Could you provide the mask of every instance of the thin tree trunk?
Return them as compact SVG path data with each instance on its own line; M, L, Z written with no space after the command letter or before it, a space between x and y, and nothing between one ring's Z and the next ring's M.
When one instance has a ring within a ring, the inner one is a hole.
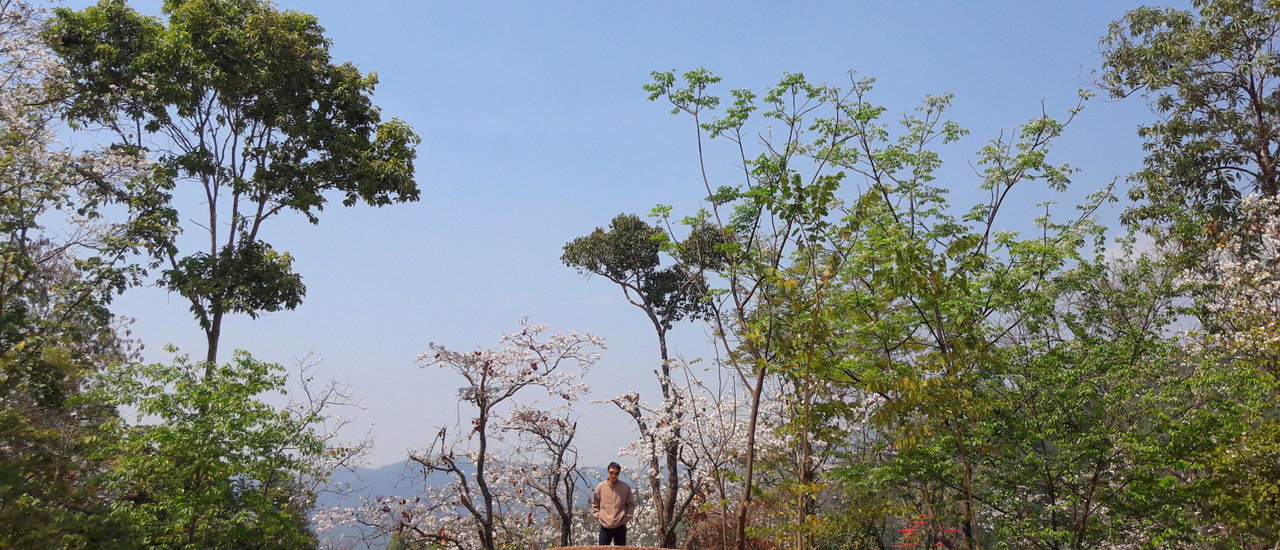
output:
M970 550L981 550L981 541L974 504L973 481L972 468L962 441L961 443L961 456L963 463L964 500L962 502L962 510L966 519L964 532L966 548Z
M654 488L652 498L657 499L657 516L659 546L663 548L676 548L676 537L674 512L678 494L678 459L680 448L680 433L677 426L674 437L664 448L667 481L666 494L662 494L660 481ZM657 332L660 348L662 380L660 384L664 400L667 405L666 413L674 418L676 408L671 387L668 346L665 337L666 331L654 312L648 312Z
M748 510L751 500L751 493L753 482L755 455L755 435L760 403L766 371L763 363L756 366L758 371L755 386L752 392L752 403L747 436L748 438L746 449L746 470L742 503L738 514L736 530L736 550L745 550L746 544L746 525Z
M560 521L560 528L561 532L560 537L560 547L566 547L570 545L572 524L572 519L571 515L566 514L561 516Z
M661 512L662 519L661 548L676 548L676 523L674 515L678 493L679 481L677 473L678 461L678 443L673 443L666 449L666 466L668 474L667 481L667 491Z
M223 317L223 313L215 309L210 323L210 327L206 330L207 344L206 367L206 373L211 375L213 369L216 368L221 324Z
M804 427L801 434L801 455L799 469L799 482L801 491L797 500L797 518L796 549L801 550L807 547L808 537L804 535L804 524L811 507L812 495L809 490L812 479L810 467L810 459L812 448L810 440L811 386L807 384L803 388L799 388L802 395L802 408L804 416Z

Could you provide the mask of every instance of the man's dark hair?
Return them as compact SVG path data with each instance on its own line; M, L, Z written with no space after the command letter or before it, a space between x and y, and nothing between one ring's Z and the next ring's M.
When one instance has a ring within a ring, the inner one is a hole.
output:
M607 466L607 470L612 470L616 469L620 472L621 471L621 467L618 463L614 462L612 462Z

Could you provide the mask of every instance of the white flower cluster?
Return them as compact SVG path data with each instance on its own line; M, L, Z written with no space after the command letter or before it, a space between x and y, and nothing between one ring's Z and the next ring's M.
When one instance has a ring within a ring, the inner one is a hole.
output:
M399 537L408 542L452 547L468 550L484 548L486 536L503 541L503 545L539 548L559 545L563 519L573 524L574 542L581 542L593 532L586 528L586 518L577 512L582 478L578 472L576 451L571 444L577 427L566 405L591 389L580 379L600 357L596 350L605 348L603 339L589 333L557 333L543 338L549 327L520 322L520 330L503 336L498 347L461 353L433 343L418 361L451 370L465 381L458 397L473 407L473 415L463 430L441 428L430 446L410 453L410 459L422 469L422 489L414 496L384 496L367 500L359 507L329 510L314 520L319 528L331 528L338 524L366 526L371 537ZM537 387L560 404L540 409L537 402L516 402L517 393ZM444 476L446 483L427 483ZM514 435L514 441L507 445L503 438Z
M1274 198L1261 198L1255 194L1244 199L1241 206L1242 220L1241 229L1220 244L1207 258L1205 270L1186 272L1179 281L1194 286L1203 293L1200 303L1210 315L1204 336L1204 344L1239 361L1275 372L1280 359L1280 201Z
M21 0L0 2L0 158L0 193L6 205L5 218L24 221L18 224L27 229L38 227L47 211L61 210L67 215L66 234L57 240L59 253L72 257L78 248L103 249L102 243L120 232L121 227L98 216L97 209L121 185L145 172L151 164L143 155L114 148L96 148L78 152L60 143L55 125L58 118L57 92L59 81L66 73L38 34L47 9Z
M450 488L424 485L416 495L410 497L388 496L362 497L363 502L359 507L331 508L317 511L312 517L312 524L318 533L325 533L341 525L362 527L353 541L345 533L332 543L338 547L353 547L385 540L390 534L414 540L430 540L441 545L467 549L480 548L479 541L466 518L447 506Z
M670 394L656 406L642 400L638 392L633 390L607 401L631 416L636 439L619 450L620 455L635 457L639 465L636 490L640 504L628 534L638 540L649 540L659 533L660 512L670 472L666 470L665 453L673 444L679 449L677 493L673 501L676 512L696 510L708 504L726 505L741 496L740 475L742 455L747 446L750 403L732 392L710 387L694 376L687 364L672 360L667 363L672 374L668 379L658 374L659 381L669 388ZM755 445L760 457L780 452L789 444L777 434L783 420L781 403L768 401L763 404L756 435Z
M538 341L538 337L550 328L545 325L528 325L521 321L522 330L504 335L498 344L502 347L466 352L454 351L434 343L429 344L431 351L421 354L417 360L424 364L450 369L469 382L458 392L461 398L483 408L502 402L524 388L536 386L545 389L549 396L557 396L567 401L575 401L579 394L589 392L589 386L578 381L601 356L593 350L606 348L603 338L587 333L556 333L543 342ZM579 368L575 371L561 369L570 363Z

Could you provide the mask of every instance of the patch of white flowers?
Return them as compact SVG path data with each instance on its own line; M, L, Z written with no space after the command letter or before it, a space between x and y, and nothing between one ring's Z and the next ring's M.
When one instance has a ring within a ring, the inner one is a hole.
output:
M573 460L556 465L529 438L529 434L545 440L551 449L563 448L568 453L574 426L566 405L591 389L580 379L600 358L599 349L605 349L604 339L591 334L574 332L545 335L550 327L520 323L520 330L503 336L498 347L460 352L433 343L419 358L421 364L451 370L465 381L458 393L460 400L473 406L473 416L458 428L441 427L432 445L409 453L411 461L421 468L422 488L411 496L380 496L365 500L360 507L326 510L312 519L321 532L341 524L363 526L371 538L398 536L406 540L470 550L483 548L484 522L491 507L494 538L507 546L550 547L560 535L559 516L550 508L547 481L552 474L577 475L576 450ZM573 516L575 542L587 542L594 533L588 509ZM537 388L562 405L545 408L513 399L518 393ZM504 436L518 434L514 445L503 444ZM568 504L574 506L579 495L574 494ZM444 478L445 483L426 483ZM483 478L476 472L483 467Z
M23 277L27 284L52 296L74 292L88 292L102 289L68 289L68 282L82 280L77 258L87 253L102 257L109 266L121 260L119 243L125 227L98 215L100 207L113 199L113 193L134 178L146 172L150 163L140 155L106 147L78 151L59 142L57 129L60 82L66 73L38 35L48 9L42 4L18 0L0 1L0 206L0 216L7 231L6 242L22 247L36 268L17 274L11 272L5 277ZM48 299L36 305L52 308L60 299ZM80 296L64 296L61 300L78 300ZM0 282L9 285L11 278Z
M1189 271L1181 277L1180 282L1194 286L1204 294L1201 304L1207 311L1212 325L1202 334L1204 345L1235 359L1274 372L1280 359L1280 201L1274 198L1263 198L1255 194L1244 199L1241 206L1242 222L1240 230L1219 244L1206 260L1205 269Z

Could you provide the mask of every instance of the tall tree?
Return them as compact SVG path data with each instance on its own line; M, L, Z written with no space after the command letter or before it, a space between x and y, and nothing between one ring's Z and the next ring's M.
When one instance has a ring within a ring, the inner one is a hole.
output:
M1200 463L1203 470L1189 477L1209 490L1197 505L1203 530L1241 547L1270 547L1276 542L1275 469L1280 430L1276 424L1275 295L1275 202L1280 196L1280 92L1280 3L1263 0L1192 0L1190 10L1145 7L1128 12L1103 39L1104 70L1102 82L1116 98L1142 92L1162 119L1139 129L1148 151L1144 169L1133 176L1137 184L1130 195L1143 203L1130 208L1127 221L1145 223L1158 240L1176 244L1195 305L1204 346L1190 349L1216 360L1226 372L1252 372L1258 379L1248 390L1241 390L1229 401L1251 415L1237 432L1211 436L1219 446L1217 457Z
M761 153L749 157L747 123L755 109L757 96L749 90L733 90L734 102L720 118L711 116L721 101L708 90L721 79L702 68L683 73L681 86L674 72L653 72L654 81L644 86L651 100L665 98L673 105L672 114L683 112L694 118L701 171L710 210L686 220L698 245L685 247L685 253L699 256L718 272L727 286L711 316L720 347L750 399L744 454L744 487L736 525L736 546L740 550L747 546L747 520L754 495L757 455L757 432L769 375L798 365L777 361L787 348L804 349L806 342L788 342L774 329L775 313L768 306L783 289L796 285L786 274L788 258L799 248L817 252L829 237L841 235L843 222L830 216L838 204L835 194L845 176L837 164L848 150L845 143L852 138L850 109L865 106L849 99L867 87L858 81L850 90L811 84L801 74L787 74L763 96L764 116L776 120L784 131L770 133L777 139L765 139ZM742 170L740 184L714 186L704 166L703 136L726 138L735 144ZM808 286L808 304L821 304L831 278L829 268L819 282ZM806 366L813 366L814 354L803 354ZM808 445L808 432L803 433L800 447ZM821 333L803 332L816 342ZM831 119L816 114L828 108ZM819 266L818 253L810 265Z
M1202 242L1207 233L1213 241L1236 222L1240 198L1252 192L1274 198L1280 190L1280 47L1280 6L1268 0L1192 0L1192 10L1146 7L1133 10L1112 25L1101 43L1104 59L1101 85L1117 98L1139 93L1146 97L1161 120L1139 128L1147 154L1143 169L1135 174L1130 197L1138 202L1125 214L1128 221L1152 225L1156 237L1185 243Z
M620 214L611 221L608 231L599 227L589 235L575 239L564 246L563 262L581 273L601 276L620 286L628 302L642 310L650 320L657 335L661 362L659 381L664 401L663 408L668 413L680 410L679 393L673 389L667 335L677 321L705 317L709 311L706 279L697 266L677 261L663 268L662 257L664 250L672 250L669 234L661 228L647 223L634 214ZM675 548L677 529L689 502L679 505L679 463L681 452L681 435L678 421L668 436L647 447L652 455L647 460L650 493L656 501L658 539L663 548ZM640 418L640 408L623 406L645 433L652 429ZM666 487L661 483L665 475Z
M297 307L306 292L300 276L292 270L292 257L260 238L263 223L284 211L297 211L316 224L330 193L339 194L345 207L360 202L375 206L419 199L413 165L418 137L399 119L382 122L379 109L370 102L377 75L364 75L352 63L334 64L329 57L329 41L314 16L277 8L264 0L166 0L161 9L167 20L141 15L121 0L104 0L79 12L60 7L45 37L68 70L66 117L77 124L103 127L114 133L120 144L148 152L155 160L155 176L164 183L160 192L134 198L165 214L145 244L154 257L153 267L164 266L160 282L186 298L207 339L206 363L215 369L223 319L230 313L257 314ZM180 184L198 188L205 210L193 224L207 234L206 246L185 254L178 245L179 216L172 198Z

